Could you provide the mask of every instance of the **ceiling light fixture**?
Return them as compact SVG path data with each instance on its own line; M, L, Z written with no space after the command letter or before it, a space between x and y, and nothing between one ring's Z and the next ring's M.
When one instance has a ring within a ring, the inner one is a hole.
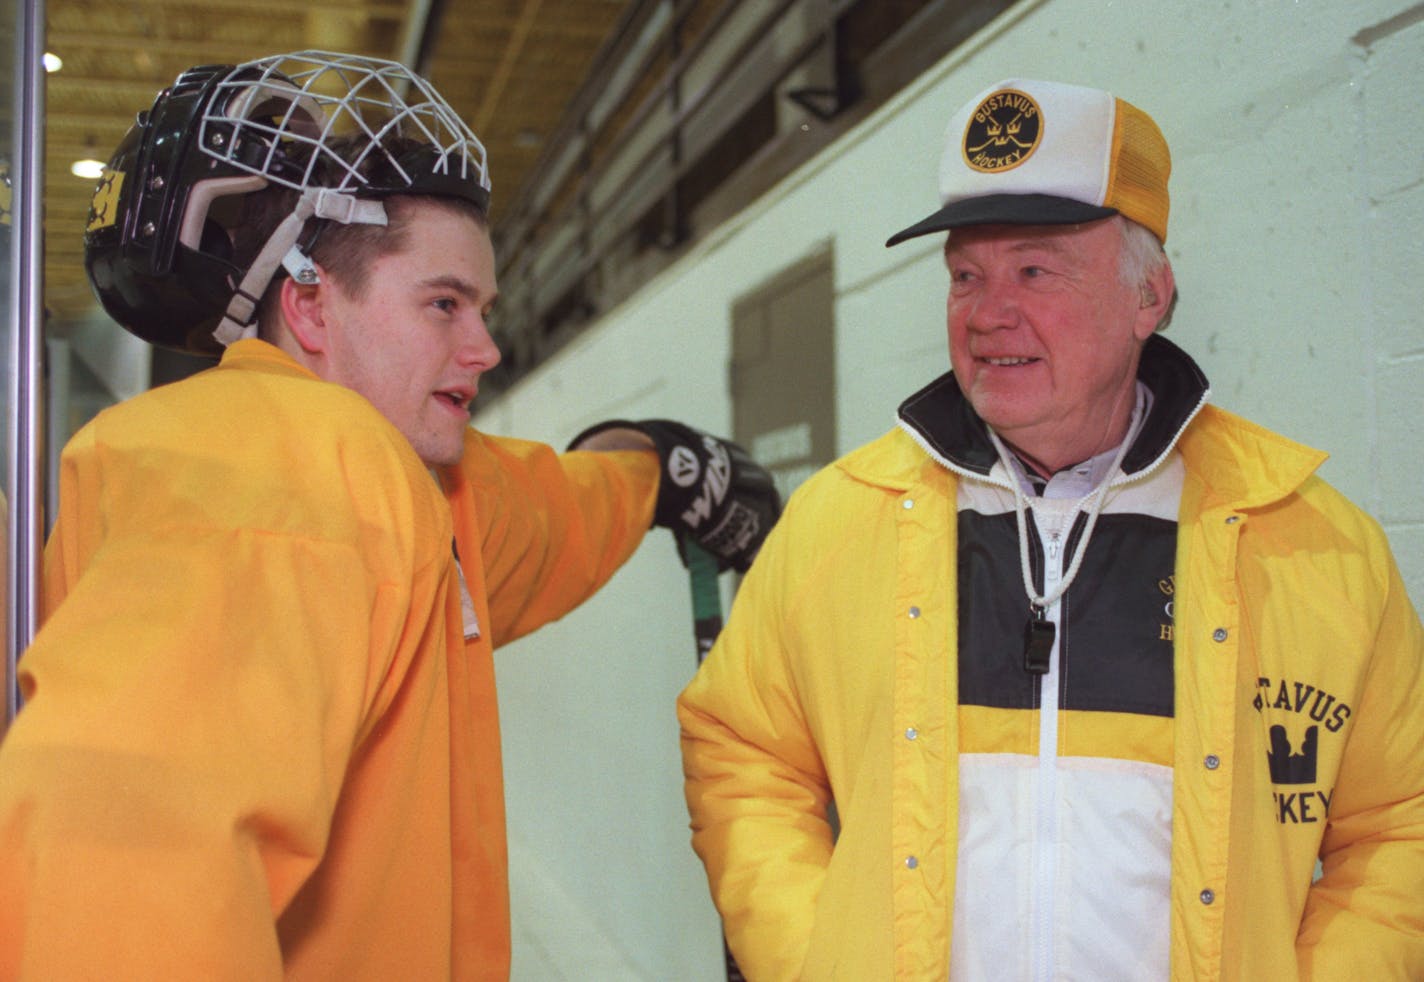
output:
M90 180L95 180L101 177L105 168L104 162L94 159L83 159L74 162L71 166L71 173L78 177Z

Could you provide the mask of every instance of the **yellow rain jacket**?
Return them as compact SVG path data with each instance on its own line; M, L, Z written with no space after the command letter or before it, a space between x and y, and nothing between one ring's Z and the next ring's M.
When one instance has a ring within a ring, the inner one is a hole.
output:
M59 522L47 551L45 623L20 665L25 706L0 748L0 979L504 979L510 953L503 795L492 649L567 612L597 589L633 551L650 525L657 485L657 460L645 453L556 454L546 446L467 433L464 461L440 474L444 493L399 432L356 393L319 381L270 344L245 340L230 347L219 367L107 410L77 435L63 454ZM473 602L471 627L464 631L456 548Z
M1207 405L1176 442L1185 468L1177 536L1169 957L1173 980L1424 980L1424 636L1379 526L1313 474L1323 456ZM679 701L693 845L703 860L732 950L749 980L939 981L948 978L954 927L960 725L957 693L956 476L898 429L827 467L796 493L742 585L720 642ZM1318 769L1308 800L1283 799L1268 770L1272 724L1310 707L1310 685L1337 697L1319 730ZM834 844L825 808L833 799L841 831ZM1312 882L1318 855L1324 876Z

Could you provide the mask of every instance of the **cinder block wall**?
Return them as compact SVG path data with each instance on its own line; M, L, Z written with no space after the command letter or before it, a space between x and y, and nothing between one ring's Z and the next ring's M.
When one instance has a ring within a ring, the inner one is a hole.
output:
M1168 246L1183 296L1170 336L1196 356L1212 380L1215 402L1332 454L1322 473L1385 524L1417 607L1424 603L1424 426L1424 243L1424 110L1417 96L1424 59L1424 4L1316 0L1182 4L1158 0L1105 7L1090 0L1041 0L1021 4L627 302L561 356L476 416L480 428L563 444L588 423L615 416L672 416L721 432L731 425L725 374L732 304L780 269L831 244L835 259L838 430L844 451L886 431L901 398L947 367L943 320L945 278L933 240L884 250L883 238L934 207L934 176L946 116L980 88L1009 75L1047 77L1105 87L1152 112L1174 148L1173 213ZM686 581L667 533L657 531L605 592L573 616L498 653L511 831L517 979L718 979L721 969L717 923L687 839L673 702L694 664Z

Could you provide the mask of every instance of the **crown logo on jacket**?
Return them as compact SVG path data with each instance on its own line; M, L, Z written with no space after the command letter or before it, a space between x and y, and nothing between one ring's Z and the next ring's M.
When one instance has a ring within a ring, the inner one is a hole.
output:
M1292 753L1292 747L1284 725L1273 725L1270 729L1270 748L1268 758L1271 780L1275 785L1291 785L1312 784L1316 782L1318 745L1318 726L1312 725L1306 730L1299 753Z

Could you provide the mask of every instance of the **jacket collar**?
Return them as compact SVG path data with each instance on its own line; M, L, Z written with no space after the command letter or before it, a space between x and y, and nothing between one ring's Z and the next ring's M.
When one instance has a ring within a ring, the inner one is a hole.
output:
M1324 452L1303 445L1236 415L1216 407L1206 406L1196 423L1183 434L1178 444L1188 472L1201 481L1203 506L1246 510L1269 507L1300 488L1328 457Z
M267 341L253 338L238 340L226 346L218 366L225 369L235 368L264 371L278 374L320 379L315 373L295 360L291 355Z
M1166 338L1155 334L1145 342L1138 368L1138 380L1152 392L1152 409L1123 461L1122 471L1131 478L1151 470L1164 460L1187 426L1209 398L1210 390L1206 377L1192 358ZM999 458L983 422L963 394L950 371L906 399L898 409L899 425L929 454L950 470L971 478L986 478Z

